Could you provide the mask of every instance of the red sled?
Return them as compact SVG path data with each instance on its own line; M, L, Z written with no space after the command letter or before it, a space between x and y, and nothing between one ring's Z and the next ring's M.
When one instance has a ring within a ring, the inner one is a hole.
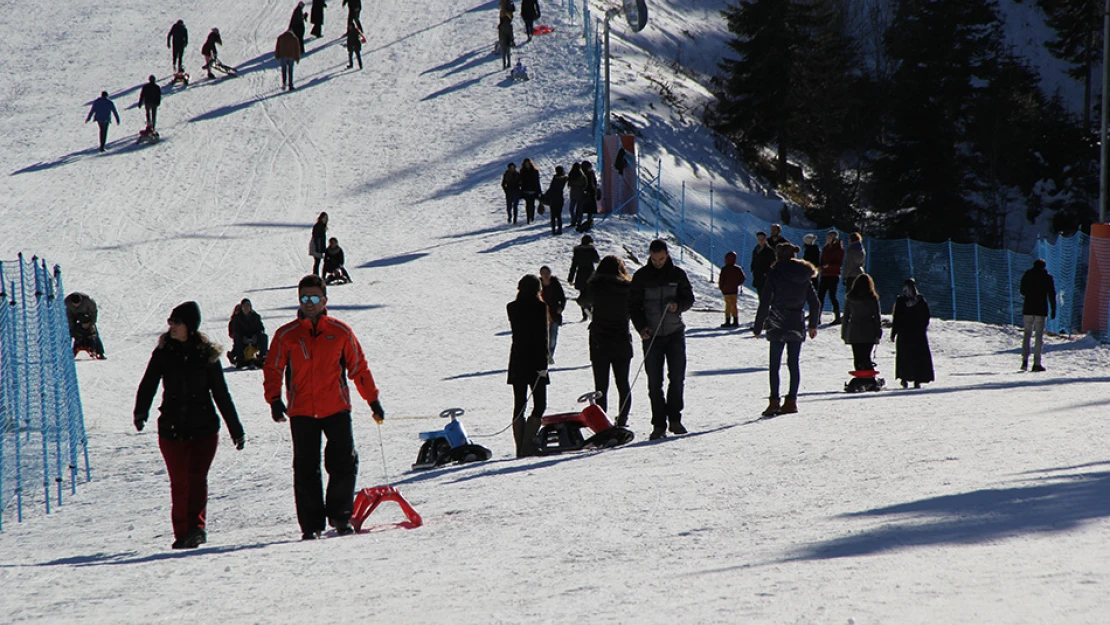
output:
M551 26L545 25L538 25L533 28L533 35L540 35L549 34L555 31Z
M153 143L158 141L160 137L156 130L152 127L148 125L146 128L140 131L136 143L148 142Z
M880 372L876 370L865 370L861 371L850 371L848 374L856 378L869 378L877 376Z
M386 485L369 488L365 488L358 492L355 498L351 519L351 523L356 532L360 531L365 521L376 508L384 501L395 501L400 507L407 519L407 523L401 523L396 525L409 529L420 527L423 523L422 518L395 487Z
M578 403L590 403L580 412L560 413L541 417L541 427L537 433L535 442L538 452L543 455L590 449L604 449L626 444L634 440L634 433L629 429L614 425L596 401L603 395L599 391L594 391L578 397ZM592 431L594 435L584 439L582 430Z

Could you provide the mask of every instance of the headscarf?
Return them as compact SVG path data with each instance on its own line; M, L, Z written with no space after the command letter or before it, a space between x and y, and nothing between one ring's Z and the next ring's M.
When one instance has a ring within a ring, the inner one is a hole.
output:
M917 289L915 280L911 278L906 280L903 285L901 293L902 297L905 302L907 307L914 307L920 300L920 295Z

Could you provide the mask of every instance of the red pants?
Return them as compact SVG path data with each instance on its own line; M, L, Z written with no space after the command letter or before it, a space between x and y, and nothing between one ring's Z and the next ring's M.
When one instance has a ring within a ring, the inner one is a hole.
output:
M208 492L207 476L218 446L218 433L194 440L177 441L159 437L159 446L165 461L170 480L172 504L171 515L175 539L183 539L192 528L204 529L206 522L206 509Z

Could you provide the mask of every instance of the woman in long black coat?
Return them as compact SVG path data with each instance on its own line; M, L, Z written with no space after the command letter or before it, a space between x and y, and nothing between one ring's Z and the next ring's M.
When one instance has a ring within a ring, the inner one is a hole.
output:
M219 358L221 349L198 331L201 317L198 305L190 300L173 309L168 320L169 330L160 337L138 389L133 413L135 429L142 431L149 417L149 411L160 382L163 392L158 421L159 446L165 461L170 481L172 502L171 515L175 539L173 549L194 548L206 542L207 475L217 449L220 422L215 411L217 407L238 450L244 447L244 432L225 382Z
M875 368L871 358L875 345L879 343L882 335L881 318L879 299L874 287L874 283L870 275L863 273L856 277L845 297L842 336L843 341L852 346L855 371L871 371Z
M628 302L631 278L623 261L617 256L609 255L601 260L589 281L589 287L593 295L593 316L589 329L589 349L595 389L603 394L597 404L608 413L608 395L610 369L619 395L617 426L626 427L631 406L631 396L629 378L630 366L633 355Z
M322 37L322 27L324 23L324 10L327 6L324 0L312 0L310 15L310 22L314 25L310 33L316 37Z
M928 342L927 331L931 316L929 306L925 298L918 293L915 280L909 279L904 282L901 295L895 301L891 333L891 341L896 343L896 362L895 377L901 380L902 387L906 388L911 381L915 388L920 388L920 384L931 382L935 379L930 347Z
M296 35L300 43L302 56L305 51L304 41L306 28L305 24L304 1L300 1L297 5L291 17L288 29Z
M536 455L535 438L540 426L540 420L546 408L546 388L549 382L547 369L549 360L548 339L548 309L541 297L541 281L537 276L529 274L519 279L517 298L506 306L511 328L512 342L509 360L507 382L513 387L514 395L513 427L517 457ZM530 391L534 405L531 414L525 419L524 415Z
M321 268L321 262L324 257L327 246L327 227L329 218L327 212L321 212L316 222L313 226L309 249L310 254L314 259L314 263L312 273L324 278L324 274Z
M601 259L593 243L592 235L584 235L581 240L581 244L573 249L572 262L569 272L567 282L572 284L579 292L577 302L582 310L582 321L587 321L588 313L592 307L592 298L589 286L589 279L593 274L596 264Z
M520 189L521 195L525 202L527 223L531 223L535 220L536 206L536 202L542 191L540 175L532 160L527 158L523 160L520 170Z

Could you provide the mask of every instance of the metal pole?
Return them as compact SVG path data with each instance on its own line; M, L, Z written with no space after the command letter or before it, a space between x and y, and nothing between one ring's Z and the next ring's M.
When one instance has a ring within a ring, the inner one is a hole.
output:
M604 43L605 65L605 88L604 111L604 119L603 134L608 135L610 131L610 19L615 13L615 9L611 9L605 12L604 27Z
M684 250L686 243L686 183L684 180L682 184L681 209L681 225L680 260L684 260Z
M951 296L952 304L952 319L957 321L956 288L954 266L951 240L949 239L947 243L950 271Z
M1107 223L1108 170L1110 166L1110 131L1107 126L1110 121L1110 0L1105 0L1104 7L1104 44L1102 86L1101 121L1100 140L1101 153L1100 166L1100 194L1099 217L1100 223Z
M1015 325L1014 308L1013 283L1012 258L1012 252L1009 250L1006 251L1007 261L1007 278L1009 293L1009 298L1010 320L1011 325Z
M710 282L713 282L714 278L715 259L714 250L714 193L713 182L710 181L709 197L710 209L710 243L709 247L710 253Z
M656 182L656 192L655 215L655 239L659 239L660 227L660 206L662 189L661 176L661 160L657 160L657 164L658 168Z
M978 252L979 246L973 243L974 261L976 279L975 284L976 286L977 322L982 322L981 315L980 277L979 264L979 256Z
M912 251L912 239L906 238L907 245L908 261L910 272L909 278L914 278L914 269Z

